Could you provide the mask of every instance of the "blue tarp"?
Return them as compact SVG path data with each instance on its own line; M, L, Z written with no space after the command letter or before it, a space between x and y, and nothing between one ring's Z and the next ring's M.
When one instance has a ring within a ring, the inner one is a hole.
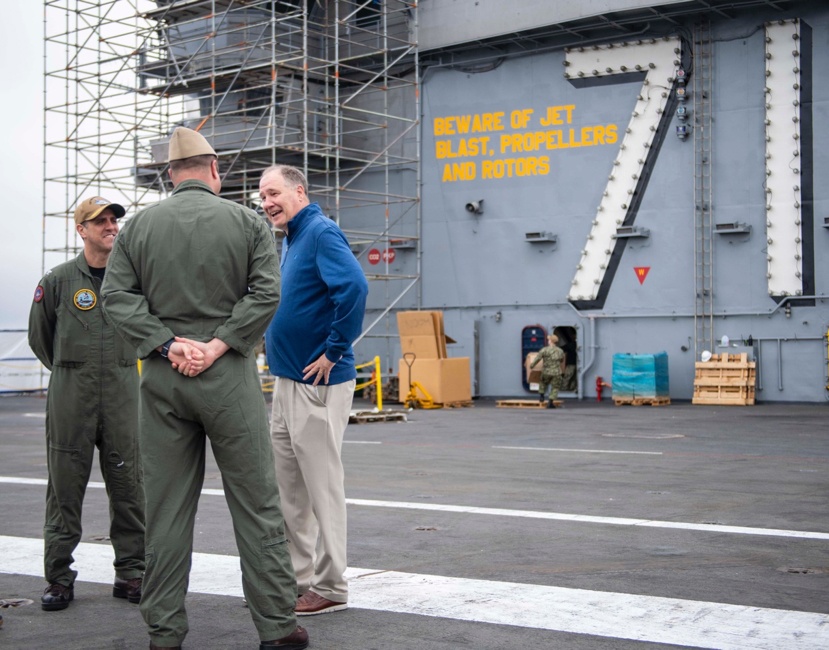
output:
M622 353L613 355L612 378L611 383L614 398L640 398L669 397L668 360L666 351L654 354L632 354Z

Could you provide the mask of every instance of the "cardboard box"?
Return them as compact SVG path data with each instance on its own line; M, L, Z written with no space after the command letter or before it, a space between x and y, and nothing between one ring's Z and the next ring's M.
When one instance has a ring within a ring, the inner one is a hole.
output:
M402 311L397 313L398 328L401 334L420 335L430 335L434 336L436 334L435 325L435 319L432 311Z
M446 346L447 340L444 329L443 316L442 312L438 311L431 312L434 324L434 327L436 335L438 348L438 358L445 358L448 356Z
M418 357L411 366L411 381L420 383L429 394L435 403L442 404L467 401L471 400L471 390L470 357L461 357L441 359L427 359ZM400 359L398 368L399 392L398 401L403 403L409 392L410 385L409 368L404 360ZM424 396L418 391L419 397Z
M539 362L534 368L530 369L530 366L535 359L538 353L536 352L529 352L525 359L525 369L526 381L531 384L537 384L540 382L542 373L543 363Z
M446 344L455 342L444 334L443 313L439 311L405 311L397 313L398 327L402 354L414 353L417 359L435 359L447 357Z
M400 335L401 353L406 354L414 353L416 360L425 359L435 359L440 358L438 342L434 336Z

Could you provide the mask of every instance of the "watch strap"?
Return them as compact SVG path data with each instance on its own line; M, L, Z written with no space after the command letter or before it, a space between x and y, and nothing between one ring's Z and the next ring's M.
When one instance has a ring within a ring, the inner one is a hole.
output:
M175 341L174 337L166 342L161 346L160 354L164 359L168 358L170 348Z

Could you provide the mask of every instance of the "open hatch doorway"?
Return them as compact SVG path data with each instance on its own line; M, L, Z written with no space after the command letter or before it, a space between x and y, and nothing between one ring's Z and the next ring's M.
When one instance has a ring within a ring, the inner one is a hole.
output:
M565 368L560 392L565 393L577 393L578 389L578 350L577 329L572 326L559 325L551 328L552 333L557 336L559 340L557 344L565 353Z

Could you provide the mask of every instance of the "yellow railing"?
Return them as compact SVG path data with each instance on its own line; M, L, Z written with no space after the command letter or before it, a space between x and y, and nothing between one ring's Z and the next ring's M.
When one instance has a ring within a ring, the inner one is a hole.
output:
M357 370L373 365L374 369L369 380L356 385L355 390L362 389L376 383L376 403L378 411L382 411L383 404L382 399L382 381L380 361L380 356L375 356L373 360L365 363L354 366ZM275 380L268 372L268 367L266 362L263 364L257 363L263 392L268 393L272 393L274 388Z
M382 394L382 381L380 361L380 356L375 356L373 360L362 364L356 365L355 368L359 370L359 369L374 365L374 369L369 380L365 382L360 383L355 386L355 391L371 385L372 384L376 384L376 405L378 411L382 411L383 407Z
M257 367L260 379L262 390L265 393L272 393L274 389L275 379L269 372L269 367L265 355L261 352L257 357Z

